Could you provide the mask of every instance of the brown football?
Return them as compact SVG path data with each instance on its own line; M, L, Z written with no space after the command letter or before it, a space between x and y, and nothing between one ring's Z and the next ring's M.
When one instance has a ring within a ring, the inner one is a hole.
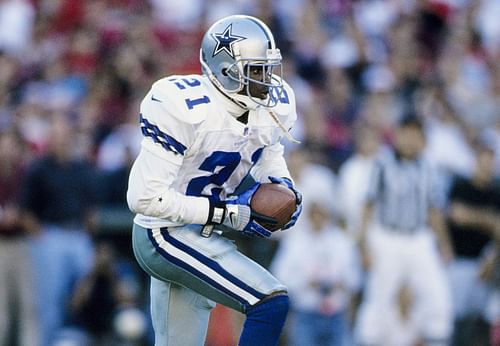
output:
M262 183L252 197L250 205L253 211L274 218L278 221L277 225L273 225L262 222L259 224L271 231L275 231L281 228L290 221L292 215L296 208L296 200L295 195L292 190L280 184L270 183Z

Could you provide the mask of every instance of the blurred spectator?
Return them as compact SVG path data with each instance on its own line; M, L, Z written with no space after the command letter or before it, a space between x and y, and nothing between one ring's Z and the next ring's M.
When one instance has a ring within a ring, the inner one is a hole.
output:
M359 101L352 82L346 72L340 69L333 69L328 71L326 83L326 105L325 109L326 117L326 123L321 125L327 130L327 141L331 150L330 155L332 157L334 170L337 170L339 165L351 155L353 150L353 127L359 116Z
M436 187L432 169L426 161L421 158L421 153L424 146L424 135L421 123L415 118L403 118L396 130L394 141L394 151L389 152L378 160L374 168L366 201L359 236L364 265L368 268L367 284L359 313L357 337L360 345L385 345L387 335L395 326L386 326L382 317L388 311L393 310L398 301L398 293L406 284L412 295L418 297L414 308L420 315L419 335L427 345L448 345L452 330L452 318L450 290L445 275L443 260L450 260L451 250L444 223L440 213L443 202ZM441 259L436 244L441 252Z
M62 57L58 57L52 64L48 64L44 66L40 80L32 81L26 84L22 92L23 103L24 102L41 106L44 110L55 111L70 111L80 102L87 92L86 80L82 76L78 75L67 69L66 64Z
M287 285L291 303L291 312L287 332L288 340L287 345L312 345L331 346L344 345L349 336L349 318L348 314L352 296L359 287L360 272L357 259L356 248L351 238L333 222L333 217L324 193L317 193L315 199L304 200L308 205L304 212L304 216L295 227L294 233L283 239L271 267L272 272Z
M14 129L15 125L15 115L12 103L15 95L15 88L17 81L17 70L19 67L19 63L12 57L4 53L0 53L0 129L10 128Z
M337 179L335 173L321 161L321 156L317 156L318 153L313 152L304 147L300 147L290 151L288 154L288 167L296 185L301 188L301 192L304 196L304 199L314 198L318 191L322 191L324 196L325 207L329 209L332 216L338 213L338 206L335 197L337 193Z
M28 237L22 225L22 219L18 204L18 196L20 184L24 173L24 144L18 133L10 129L0 131L0 264L0 345L4 346L13 345L31 345L36 346L40 345L38 320L35 309L34 294L35 288L33 282L32 264L30 260Z
M498 236L497 236L494 243L486 250L483 256L480 271L480 278L487 284L489 289L486 308L485 311L485 316L490 326L489 337L489 344L492 346L496 346L500 345L500 245ZM484 340L484 336L480 337Z
M381 141L380 134L376 128L361 123L355 130L355 152L341 165L338 176L338 189L337 200L342 202L338 203L348 231L354 237L358 236L356 233L359 229L361 225L362 207L365 202L369 188L371 174L376 161L377 155L380 151Z
M158 26L164 26L168 29L173 30L183 30L187 31L196 30L201 17L204 5L202 0L198 0L187 2L180 0L167 1L157 0L150 0L151 6L152 4L154 18Z
M381 132L382 140L385 142L390 142L393 130L405 113L399 98L397 94L391 89L384 89L375 89L371 92L366 93L360 104L360 119L364 120L371 126L373 126Z
M95 174L90 164L83 157L74 157L74 152L78 150L77 133L65 116L51 118L48 154L32 162L21 188L21 205L29 231L36 234L34 245L35 267L34 266L37 291L37 300L42 326L42 345L50 345L65 322L66 309L75 283L90 271L93 261L93 245L90 235L92 219L91 213L96 201Z
M99 202L95 214L96 227L99 235L105 236L112 235L115 247L119 249L122 256L128 256L132 259L132 250L130 242L130 233L127 231L133 220L134 215L128 207L126 199L126 192L128 184L130 170L138 149L140 140L134 140L137 136L137 127L129 124L123 124L118 126L100 143L96 157L96 164L99 174Z
M494 179L494 151L486 142L476 144L476 164L471 178L457 177L451 187L449 198L449 212L448 216L450 235L452 241L455 258L450 267L451 283L454 288L453 292L455 311L455 330L454 345L467 345L474 340L479 344L479 336L486 334L485 326L486 288L479 276L482 253L489 242L493 240L500 231L500 186Z
M480 136L491 143L491 146L495 153L495 170L494 175L498 178L500 178L500 67L499 70L499 77L497 78L498 84L496 88L498 97L496 95L495 99L498 103L496 107L496 111L495 115L496 119L492 124L493 125L482 129Z
M90 272L77 283L71 300L69 309L72 322L69 326L83 333L81 335L88 345L104 346L126 342L139 342L144 339L146 332L146 317L144 313L137 321L135 325L119 325L127 322L121 321L123 315L137 310L138 300L140 296L139 287L136 276L129 263L119 259L112 245L102 240L96 244L96 252L94 265Z
M423 156L439 169L443 183L449 188L451 178L455 175L462 175L466 176L471 174L474 163L474 154L470 145L469 134L467 131L467 126L462 120L454 111L442 91L438 86L429 86L422 90L422 106L421 113L427 119L426 124L426 135L427 143Z
M135 125L126 123L116 127L110 134L103 139L98 149L96 160L96 164L98 168L104 171L109 172L120 170L124 168L129 169L133 158L135 158L139 151L142 135ZM125 198L123 201L126 202ZM113 186L108 187L113 188Z
M483 0L481 1L471 3L474 16L474 28L480 33L485 49L493 56L500 54L500 24L497 19L500 15L500 3L495 0Z
M0 0L0 50L8 52L10 54L16 55L22 58L22 55L28 53L29 44L31 43L32 33L35 16L35 12L33 6L29 0Z

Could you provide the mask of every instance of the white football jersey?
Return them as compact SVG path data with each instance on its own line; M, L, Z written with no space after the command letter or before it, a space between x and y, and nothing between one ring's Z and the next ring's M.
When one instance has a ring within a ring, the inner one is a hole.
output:
M231 101L216 89L205 76L195 75L166 77L156 82L140 104L140 124L143 135L142 149L131 170L127 198L130 206L137 214L135 222L146 228L161 227L194 223L205 224L208 216L208 197L221 201L233 193L249 174L257 181L268 182L268 176L290 177L283 156L283 146L279 143L284 133L268 112L273 112L286 129L290 129L296 119L294 92L285 84L277 106L269 109L260 106L249 112L247 124L240 122L228 111Z

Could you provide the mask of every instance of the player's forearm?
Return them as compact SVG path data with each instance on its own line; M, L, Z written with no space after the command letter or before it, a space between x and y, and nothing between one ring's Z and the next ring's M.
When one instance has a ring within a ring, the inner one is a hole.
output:
M135 193L131 189L127 195L127 199L129 207L133 212L144 215L165 219L174 223L187 224L206 224L209 212L209 202L207 198L203 197L186 196L171 189L164 189L155 193Z
M176 191L170 187L178 172L179 166L171 161L163 160L147 150L142 150L131 170L129 180L129 185L127 193L127 200L129 207L133 212L147 216L155 217L181 224L205 224L208 217L209 203L207 198L201 197L187 196Z
M130 210L138 214L164 219L174 223L183 224L206 224L209 212L209 202L207 198L203 197L187 196L178 192L171 187L176 176L178 175L180 164L175 162L176 158L173 154L160 156L147 149L143 149L136 160L130 172L128 189L127 194L127 200Z

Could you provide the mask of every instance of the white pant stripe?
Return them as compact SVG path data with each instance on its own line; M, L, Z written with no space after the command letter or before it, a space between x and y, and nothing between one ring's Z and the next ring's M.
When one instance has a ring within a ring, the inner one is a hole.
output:
M235 294L246 300L252 306L260 300L248 292L237 286L222 276L214 270L187 253L181 250L164 240L160 229L156 228L151 230L154 238L157 242L159 246L169 254L177 258L197 270L208 276Z

